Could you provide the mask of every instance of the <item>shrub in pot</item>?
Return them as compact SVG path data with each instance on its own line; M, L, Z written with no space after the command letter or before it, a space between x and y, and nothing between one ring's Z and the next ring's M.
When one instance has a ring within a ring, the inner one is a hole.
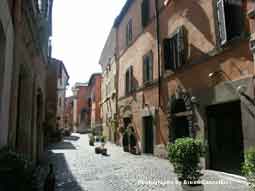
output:
M89 144L90 146L94 146L94 144L95 140L93 135L90 135L89 138Z
M106 136L101 136L101 143L105 143L106 141Z
M102 148L101 150L101 154L105 156L107 156L107 149L106 148Z
M251 190L255 190L255 148L253 148L255 147L251 148L245 152L245 161L243 165L242 166L242 171L246 178L247 178L249 185L251 189Z
M168 145L169 157L170 162L173 164L174 170L179 180L184 186L188 185L189 186L197 186L201 176L202 176L201 169L200 164L199 166L200 161L200 157L202 157L204 153L204 147L201 141L193 139L194 138L181 138L176 140L174 144L172 144Z
M96 154L100 154L102 152L102 148L100 147L95 147L95 152Z

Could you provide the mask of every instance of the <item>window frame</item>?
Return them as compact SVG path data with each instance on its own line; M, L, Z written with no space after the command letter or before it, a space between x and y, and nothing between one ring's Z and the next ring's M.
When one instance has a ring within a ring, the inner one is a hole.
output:
M131 43L133 39L133 22L131 18L128 20L128 22L126 26L126 46L129 46Z
M134 90L133 85L133 66L129 66L125 73L125 94L126 96L130 95L133 91Z
M245 33L245 15L243 11L243 4L242 0L237 0L242 4L240 5L242 10L240 13L240 25L242 26L240 30L240 34L232 37L233 38L229 38L228 36L228 32L226 16L225 6L227 5L226 0L218 0L213 1L213 2L215 25L216 43L218 48L220 48L226 46L233 41L243 38ZM218 5L219 5L221 1L223 2L224 14L222 14L225 20L221 22L218 20L220 20L219 17ZM220 22L222 24L222 22L223 22L224 25L225 37L227 39L223 40L222 39Z
M154 63L153 56L153 52L151 49L150 51L146 53L143 57L143 83L146 84L151 82L152 80L153 82L153 75L154 71L153 69Z
M149 23L150 19L150 0L143 0L141 4L141 22L144 29Z
M184 25L183 25L179 27L168 37L170 38L165 38L163 41L164 63L164 71L173 71L173 72L186 65L188 58L189 47L188 44L188 37L186 29ZM166 50L166 46L168 46L168 51ZM174 64L170 62L174 60ZM175 41L174 45L173 46L173 41ZM172 52L170 51L172 48Z

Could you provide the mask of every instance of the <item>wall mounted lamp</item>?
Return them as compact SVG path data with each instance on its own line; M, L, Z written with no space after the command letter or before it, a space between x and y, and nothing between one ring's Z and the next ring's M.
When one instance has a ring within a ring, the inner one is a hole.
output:
M251 103L255 106L255 99L251 98L250 96L245 93L245 92L247 88L246 86L242 85L241 85L237 87L236 90L238 93L240 95L244 97Z

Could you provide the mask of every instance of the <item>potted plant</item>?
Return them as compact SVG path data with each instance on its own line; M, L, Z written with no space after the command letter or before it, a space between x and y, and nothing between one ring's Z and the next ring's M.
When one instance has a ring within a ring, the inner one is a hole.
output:
M94 146L95 139L93 135L90 135L89 138L89 144L90 146Z
M124 152L129 152L129 132L127 128L123 133L123 137L122 141L123 147Z
M106 156L107 154L107 148L104 147L106 142L106 136L101 136L101 154Z
M255 149L254 147L249 149L245 152L245 161L243 165L242 166L242 171L246 178L247 178L249 185L251 189L251 190L255 190Z
M177 175L178 179L182 184L183 189L186 190L203 190L203 186L200 182L202 174L201 171L200 161L200 157L202 157L204 153L204 147L201 141L193 139L194 138L181 138L176 140L174 144L172 144L168 145L169 157L170 162L173 164L174 170Z
M96 148L95 146L95 153L98 154L102 153L102 149L101 146L97 146Z

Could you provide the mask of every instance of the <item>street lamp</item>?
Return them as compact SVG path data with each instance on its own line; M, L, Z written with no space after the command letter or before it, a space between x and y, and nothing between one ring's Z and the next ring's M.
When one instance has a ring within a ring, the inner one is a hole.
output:
M223 74L227 79L232 81L232 80L225 72L221 70L217 70L217 71L212 72L208 74L208 78L211 79L212 79L218 75L221 74Z

